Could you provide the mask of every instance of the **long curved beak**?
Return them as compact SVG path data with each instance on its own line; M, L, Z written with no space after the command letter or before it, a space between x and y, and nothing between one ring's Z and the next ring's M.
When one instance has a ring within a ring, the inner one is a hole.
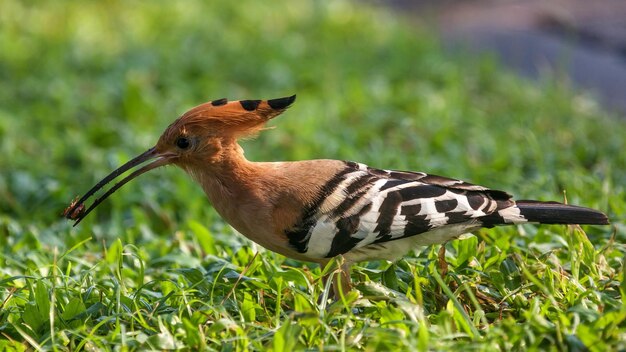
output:
M73 201L65 211L64 216L68 219L75 220L74 226L81 222L85 217L103 201L129 181L146 172L151 170L168 164L172 162L173 155L162 155L156 152L155 146L119 167L100 181L86 193L77 201ZM85 210L84 202L90 197L101 189L107 184L125 172L148 161L152 161L137 169L117 183L94 201L91 206Z

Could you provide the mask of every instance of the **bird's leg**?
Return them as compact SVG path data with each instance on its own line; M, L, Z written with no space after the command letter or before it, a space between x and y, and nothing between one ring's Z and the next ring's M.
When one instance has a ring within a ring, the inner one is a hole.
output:
M338 268L330 273L324 278L324 282L326 283L328 279L332 278L331 293L335 300L340 300L342 295L345 295L352 290L351 279L350 274L351 262L346 261L344 257L340 255L337 257L336 262Z
M341 255L334 262L338 267L322 277L324 288L328 285L330 279L330 288L329 297L333 297L334 300L340 300L342 294L344 295L351 291L352 287L351 283L350 272L351 262L347 262ZM322 267L325 267L329 262L321 263ZM321 295L319 300L323 299L323 295Z
M346 295L348 293L352 290L351 278L350 273L351 267L351 263L346 261L342 257L340 262L338 271L334 277L333 288L333 293L336 300L340 300L342 295Z
M446 253L445 243L443 244L442 244L438 252L438 264L442 278L446 276L448 272L448 265L445 257Z

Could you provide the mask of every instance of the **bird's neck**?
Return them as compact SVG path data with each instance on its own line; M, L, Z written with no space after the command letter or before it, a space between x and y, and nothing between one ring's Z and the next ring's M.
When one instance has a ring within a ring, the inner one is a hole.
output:
M271 250L285 255L298 258L299 254L286 244L285 232L301 219L303 210L315 200L328 180L345 166L345 162L330 160L314 160L291 162L250 162L244 157L242 148L234 143L225 147L218 158L185 168L202 187L214 207L222 217L243 235Z
M226 221L233 225L239 232L248 232L253 223L259 221L271 215L266 213L267 206L262 206L267 203L269 195L263 181L268 176L263 167L263 163L256 163L248 161L244 156L242 148L233 141L227 144L223 144L218 157L189 165L184 168L202 187L214 207Z

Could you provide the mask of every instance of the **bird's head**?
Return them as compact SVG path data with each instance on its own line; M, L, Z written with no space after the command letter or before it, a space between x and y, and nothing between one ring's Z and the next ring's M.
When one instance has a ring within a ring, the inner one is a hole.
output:
M148 171L164 165L174 164L188 171L199 164L208 166L221 162L224 147L234 145L234 141L240 138L252 135L261 130L267 121L280 114L294 102L295 95L289 97L267 100L254 100L228 101L224 99L215 100L195 107L185 113L171 124L160 137L156 145L122 165L100 181L80 199L74 202L65 210L64 215L69 219L75 220L75 226L102 201L132 179ZM90 207L85 209L84 202L114 179L133 168L137 169L121 180L94 201Z

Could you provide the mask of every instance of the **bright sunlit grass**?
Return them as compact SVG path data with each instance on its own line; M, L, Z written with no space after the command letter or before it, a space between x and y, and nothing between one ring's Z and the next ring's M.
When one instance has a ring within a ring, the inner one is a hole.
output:
M572 92L565 83L551 78L536 84L513 77L489 59L445 56L434 35L380 9L342 1L277 1L270 3L247 1L56 2L29 4L6 0L0 12L0 329L0 349L87 350L203 349L214 350L464 350L626 350L626 285L624 277L626 191L625 122L605 112L584 94ZM69 201L126 160L152 146L165 127L187 108L212 99L264 99L299 94L296 103L255 140L243 142L251 160L287 160L325 158L356 160L376 167L423 171L460 178L513 193L519 199L562 200L595 208L608 212L612 227L525 226L493 228L441 246L429 247L394 264L383 262L361 263L352 273L358 288L338 302L320 302L319 297L328 293L320 278L335 267L320 268L270 253L240 237L216 214L200 190L182 171L172 168L153 171L116 193L75 229L59 216Z

